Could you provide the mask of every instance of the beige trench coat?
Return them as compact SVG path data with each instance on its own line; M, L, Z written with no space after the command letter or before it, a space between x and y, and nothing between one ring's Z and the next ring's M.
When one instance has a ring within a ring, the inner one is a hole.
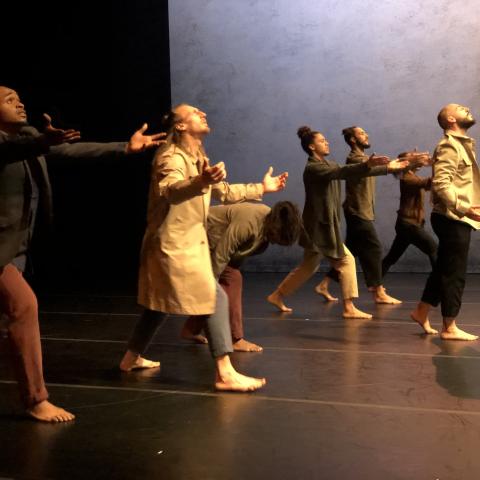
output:
M235 203L247 200L261 200L263 192L262 184L246 184L232 185L222 182L211 187L204 187L195 179L204 161L209 160L200 153L198 159L177 146L172 145L165 151L158 151L153 163L148 205L147 227L142 246L140 262L138 303L149 309L173 314L194 315L212 314L215 310L216 288L211 263L206 230L207 219L211 196L225 203Z

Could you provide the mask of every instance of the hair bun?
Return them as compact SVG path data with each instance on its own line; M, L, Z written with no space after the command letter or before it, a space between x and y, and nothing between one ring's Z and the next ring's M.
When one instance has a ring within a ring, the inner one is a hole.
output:
M300 139L305 136L311 134L312 131L310 127L306 126L302 126L298 128L297 133L297 134Z

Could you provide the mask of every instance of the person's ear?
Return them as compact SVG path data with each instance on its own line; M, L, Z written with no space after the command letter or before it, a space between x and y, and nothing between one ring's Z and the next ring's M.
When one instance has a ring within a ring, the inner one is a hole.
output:
M186 126L185 123L181 122L180 122L175 125L176 132L182 132L186 130Z
M457 123L457 119L452 115L448 115L447 118L447 122L451 124Z

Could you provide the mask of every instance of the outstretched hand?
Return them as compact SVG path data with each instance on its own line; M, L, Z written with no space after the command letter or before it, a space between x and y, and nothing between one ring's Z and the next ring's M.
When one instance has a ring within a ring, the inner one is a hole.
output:
M410 163L408 159L396 158L398 159L393 160L388 163L387 168L388 172L398 172L406 169L410 167Z
M148 124L144 122L143 126L132 135L126 147L126 153L128 154L141 152L147 149L154 148L166 143L165 139L166 135L164 132L151 135L144 135L144 132L148 129Z
M468 212L464 215L471 219L475 221L480 222L480 205L472 205Z
M272 176L273 171L273 167L269 167L269 168L263 179L262 184L264 193L275 192L279 191L285 188L288 176L288 172L284 172L277 176L273 177Z
M51 118L48 114L44 113L43 117L45 121L45 126L42 137L42 140L46 146L50 146L57 145L64 143L71 143L80 140L81 136L79 131L72 129L68 129L66 130L53 127Z
M430 156L429 152L418 152L416 148L412 151L402 152L398 157L403 160L408 159L411 168L420 168L420 167L432 165L432 159Z
M390 160L388 156L380 155L376 155L374 152L368 159L367 163L369 167L381 166L384 165L388 164Z
M206 186L215 184L220 182L224 180L227 175L224 162L220 162L212 166L210 166L205 162L203 170L200 176L202 183Z

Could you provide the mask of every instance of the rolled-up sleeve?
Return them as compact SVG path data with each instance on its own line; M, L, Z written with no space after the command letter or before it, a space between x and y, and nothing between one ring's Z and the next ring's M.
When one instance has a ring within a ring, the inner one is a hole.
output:
M226 204L243 202L244 201L260 201L263 197L263 185L260 183L238 184L230 184L226 182L221 182L212 186L212 196L219 201Z
M189 177L185 160L181 155L175 153L172 155L160 155L154 158L154 166L158 189L158 194L163 197L171 204L178 204L197 196L203 195L208 192L209 187L203 185L199 176Z

